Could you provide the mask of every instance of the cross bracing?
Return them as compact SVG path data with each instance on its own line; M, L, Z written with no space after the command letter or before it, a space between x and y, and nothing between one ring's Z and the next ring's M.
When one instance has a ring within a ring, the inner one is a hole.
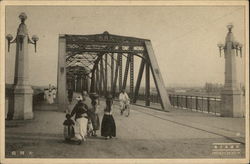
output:
M112 94L115 98L121 90L124 89L128 92L131 99L131 102L136 103L139 95L139 90L141 87L141 82L144 75L145 79L145 105L150 106L150 74L151 74L158 93L161 98L161 102L163 110L168 110L169 100L154 53L152 47L150 40L132 37L114 35L107 32L101 34L89 35L63 35L60 39L65 47L64 51L65 67L66 71L65 78L65 87L68 88L70 87L77 91L81 92L85 90L89 92L94 92L102 96L109 94ZM138 71L138 75L135 75L135 63L135 57L139 57L141 63ZM60 75L61 77L63 74L62 70Z

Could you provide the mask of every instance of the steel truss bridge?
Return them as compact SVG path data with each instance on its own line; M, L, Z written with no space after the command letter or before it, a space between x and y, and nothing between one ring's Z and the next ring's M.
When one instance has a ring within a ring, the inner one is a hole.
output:
M138 96L144 71L145 73L145 105L150 107L150 71L153 76L155 87L160 98L162 109L167 111L170 106L169 99L155 55L152 46L151 41L147 39L143 39L132 37L113 35L105 31L104 33L92 35L60 35L59 38L58 72L58 100L59 106L63 109L67 103L67 89L70 88L77 92L81 92L84 90L90 93L98 93L101 97L111 93L115 98L123 88L125 89L129 95L132 103L136 103ZM135 56L140 60L140 64L136 81L134 77L135 76L134 72Z

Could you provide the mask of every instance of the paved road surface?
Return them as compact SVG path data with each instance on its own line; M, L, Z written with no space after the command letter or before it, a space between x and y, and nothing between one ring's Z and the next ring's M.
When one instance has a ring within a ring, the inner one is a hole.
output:
M35 111L35 119L30 121L11 121L6 124L6 157L30 157L39 158L43 157L50 158L119 158L220 158L220 156L211 154L213 148L212 143L229 143L236 142L212 132L198 129L191 126L180 124L170 120L168 114L161 114L161 118L157 117L157 112L136 106L132 106L131 114L129 117L121 116L117 105L114 105L113 113L117 128L117 137L111 140L104 140L100 135L100 131L98 131L98 137L94 137L88 138L86 142L80 145L69 144L64 142L63 137L63 128L62 124L64 120L65 113L53 111ZM241 155L227 156L221 156L228 158L244 156L244 144L241 144ZM103 113L103 102L99 113L101 120ZM18 155L12 155L12 151L17 151ZM25 155L20 155L20 151L25 151ZM185 119L185 117L181 117L179 119Z

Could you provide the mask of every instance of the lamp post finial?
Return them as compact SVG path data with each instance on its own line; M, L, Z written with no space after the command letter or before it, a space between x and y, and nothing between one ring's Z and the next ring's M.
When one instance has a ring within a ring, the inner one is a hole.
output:
M25 12L21 12L23 13L20 13L19 17L22 23L24 23L27 18L27 16Z
M227 27L230 33L232 31L233 25L232 23L231 23L227 25Z

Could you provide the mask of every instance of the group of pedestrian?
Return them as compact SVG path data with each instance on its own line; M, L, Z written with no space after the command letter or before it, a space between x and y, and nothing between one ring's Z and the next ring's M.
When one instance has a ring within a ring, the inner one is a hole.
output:
M49 85L49 87L44 89L44 100L49 104L53 104L56 97L56 91L57 93L56 88L56 87Z
M69 141L75 141L79 144L80 144L84 141L86 141L86 137L89 136L97 136L96 131L100 129L100 123L98 113L98 104L97 106L98 95L96 94L92 94L90 99L86 91L84 91L83 94L77 97L77 103L74 107L70 114L66 114L66 119L63 124L65 126L64 129L64 135L66 140ZM104 115L101 124L101 136L105 137L105 139L111 139L111 138L116 136L116 127L114 119L112 115L112 110L113 100L112 96L108 95L106 98L106 106L104 110ZM75 116L74 121L71 119L74 115Z

